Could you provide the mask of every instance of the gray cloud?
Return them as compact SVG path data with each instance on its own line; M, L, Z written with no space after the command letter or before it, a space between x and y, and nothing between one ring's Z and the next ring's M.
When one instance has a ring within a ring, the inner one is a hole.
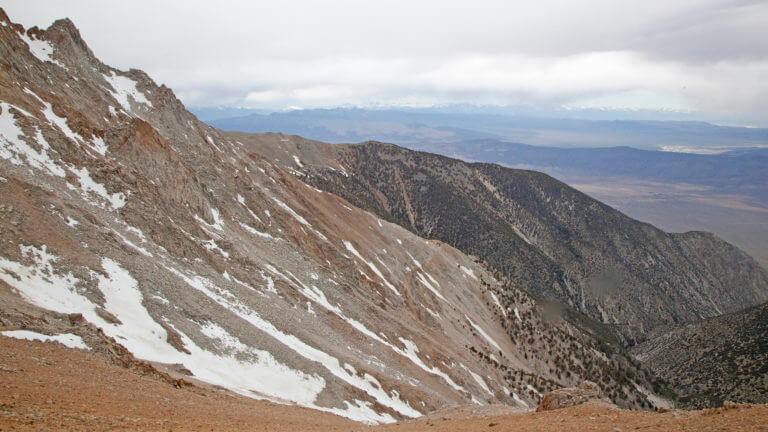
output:
M764 125L768 124L768 59L768 2L756 1L678 0L663 3L614 0L516 2L512 1L450 1L328 2L298 1L266 2L238 1L134 2L7 0L4 6L12 19L30 25L47 26L53 19L66 16L73 19L96 54L108 63L121 68L138 67L175 89L185 103L192 105L230 105L266 108L380 104L422 105L458 102L510 104L519 103L577 106L601 106L680 109L738 115Z

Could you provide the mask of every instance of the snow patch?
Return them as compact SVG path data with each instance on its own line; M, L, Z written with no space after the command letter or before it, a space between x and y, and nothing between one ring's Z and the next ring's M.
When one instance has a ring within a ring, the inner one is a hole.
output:
M277 204L281 208L286 211L292 216L300 223L306 226L312 226L302 216L298 214L291 208L286 204L278 199L273 197L273 199Z
M464 370L468 372L481 388L491 396L493 397L494 395L492 391L489 388L481 376L475 373L468 368L463 364L459 364Z
M399 296L401 295L399 291L386 279L376 266L372 262L365 260L349 241L344 241L343 243L348 251L350 252L363 262L383 281L386 286Z
M50 103L43 101L38 97L38 98L44 105L42 112L48 122L56 127L69 139L76 143L81 143L85 142L84 138L80 135L71 130L67 123L66 119L55 114ZM28 93L34 94L30 90Z
M136 250L143 255L149 257L153 257L152 253L130 241L124 236L118 232L114 230L111 231L116 235L127 245L132 248Z
M37 99L44 107L42 111L43 114L50 124L56 127L69 139L76 143L86 144L90 149L103 156L106 155L107 148L105 143L102 138L93 136L93 142L89 142L77 133L71 130L67 123L66 119L55 114L51 104L43 100L37 95L37 94L25 87L24 91Z
M267 233L259 231L253 228L248 225L241 222L239 222L239 223L243 229L252 234L257 236L274 240L280 240Z
M57 258L48 252L47 247L38 248L31 246L20 245L22 254L34 263L28 266L0 257L1 279L16 289L23 298L34 305L61 313L80 313L90 322L102 328L107 335L115 338L138 358L174 363L178 352L165 342L166 338L166 331L153 320L142 304L142 294L138 289L136 280L116 262L108 258L103 258L101 264L107 276L96 273L91 273L105 299L103 307L119 320L119 324L106 321L97 312L98 307L80 292L78 286L80 281L70 273L58 274L54 272L53 265Z
M247 347L221 327L207 324L200 332L228 350L228 354L216 354L202 349L187 336L167 322L180 336L185 347L191 354L180 352L167 343L167 332L149 314L142 304L143 297L135 279L117 263L107 258L101 259L106 275L92 273L105 300L103 308L116 317L119 323L106 322L96 311L100 308L79 292L79 280L70 274L55 274L52 264L57 260L44 245L41 249L21 245L22 254L34 262L28 266L0 257L0 279L12 286L28 301L38 306L62 313L81 313L90 322L102 328L106 335L114 338L137 357L145 360L184 365L197 378L226 388L249 397L262 398L269 396L349 417L355 420L373 422L394 422L391 416L374 412L364 403L348 404L349 411L315 406L314 402L326 384L323 378L292 369L278 362L267 352ZM226 307L233 308L254 323L262 324L268 333L297 341L294 337L280 333L277 329L247 311L239 304L230 303L220 295L207 290L208 283L184 277L190 285L201 290ZM405 415L416 417L421 413L409 410L407 404L393 401L392 406L403 409ZM318 350L317 358L332 364L330 356L325 357ZM179 271L169 269L172 273L183 276ZM380 390L382 399L388 395Z
M102 138L94 136L92 142L91 148L98 153L103 156L105 156L108 149L106 144Z
M82 192L86 197L90 193L97 195L108 203L114 211L123 207L126 202L126 195L120 191L112 194L108 193L104 185L96 182L90 177L90 173L85 167L78 169L69 167L69 169L77 178ZM73 189L75 187L70 185Z
M362 323L354 319L345 316L340 308L331 304L320 290L314 286L308 287L304 284L290 272L286 272L290 277L283 274L271 265L266 265L267 269L298 289L303 295L336 315L361 333L370 338L391 349L398 354L402 355L427 372L438 376L444 379L448 384L457 389L463 389L454 383L448 375L436 368L427 366L417 355L418 349L414 343L406 339L400 338L406 349L395 346L369 329Z
M406 253L412 261L418 268L423 269L421 263L414 258L409 252L406 252Z
M442 300L448 302L435 287L428 281L426 279L421 273L417 273L417 279L437 297Z
M245 207L251 216L253 218L259 222L259 223L263 223L263 222L247 205L243 196L239 194L238 193L237 198L238 202L244 207Z
M223 250L216 244L215 240L211 239L210 239L206 241L202 241L201 245L207 249L207 250L221 254L223 257L228 259L230 255L229 253Z
M187 276L174 268L166 267L167 270L181 278L193 288L201 292L220 305L224 307L256 328L266 333L295 352L308 360L317 362L324 367L333 375L350 385L363 391L380 403L408 417L417 417L422 414L415 410L402 400L386 392L378 382L373 383L346 370L338 359L322 351L303 342L296 336L282 332L271 323L263 319L254 311L227 292L222 290L207 279L196 275L192 277ZM377 413L364 404L348 405L346 409L318 407L313 404L304 404L306 406L335 413L358 421L391 423L395 421L390 415Z
M540 397L544 396L534 387L530 384L526 384L526 388L531 391L539 397Z
M145 104L151 107L153 106L143 93L136 88L137 82L127 77L119 75L116 75L114 71L111 71L110 75L103 75L105 79L113 89L110 93L114 98L123 108L127 112L131 112L131 106L129 98L132 98L137 103Z
M526 408L530 407L529 406L526 402L519 397L516 393L512 393L512 396L515 401L516 402Z
M433 317L437 319L440 319L440 314L432 310L428 307L422 304L421 306Z
M51 336L27 330L12 330L10 331L4 331L0 332L5 336L17 339L26 340L35 340L45 342L57 342L69 348L91 350L84 342L80 336L69 333L64 333Z
M157 295L153 295L152 298L167 306L168 305L170 304L169 300L161 296Z
M194 215L195 220L201 223L210 228L215 229L219 231L224 231L224 223L223 219L221 219L219 210L215 208L210 209L214 222L211 224L207 223L204 219L197 215Z
M17 125L13 116L9 111L10 108L14 108L27 117L32 117L29 113L15 106L0 101L0 145L0 157L7 160L16 165L24 165L26 160L26 164L38 170L45 171L54 176L65 177L66 173L64 169L55 163L49 156L47 151L52 149L43 136L39 129L35 128L36 132L35 140L39 144L41 149L39 152L31 147L27 142L18 137L27 135Z
M507 313L506 311L495 294L491 291L489 291L489 293L491 296L493 300L496 305L501 311L505 317L507 317Z
M200 348L188 338L184 338L185 345L192 354L191 356L200 367L192 368L197 372L195 376L205 381L217 383L246 396L261 395L274 396L303 405L313 405L318 395L325 387L325 381L322 377L301 372L280 363L267 351L255 349L244 344L222 327L209 321L201 327L201 333L213 341L222 354L215 354ZM206 362L212 365L216 365L222 369L206 367Z
M304 166L301 162L298 156L294 155L293 154L293 158L296 164L299 168L303 168Z
M476 280L478 280L477 276L475 275L473 270L463 266L460 266L461 270L467 275Z
M419 358L417 353L419 352L417 345L413 342L407 339L401 337L397 337L404 346L404 349L398 349L398 351L424 370L440 377L450 386L455 390L462 391L466 391L465 389L454 382L446 373L435 367L428 366Z
M28 46L30 51L36 58L42 62L51 62L65 69L67 69L65 65L57 60L53 59L52 55L54 51L54 47L47 41L42 40L29 37L25 32L21 32L21 38Z
M500 351L502 350L500 346L479 326L472 321L466 314L465 317L474 329L490 344Z

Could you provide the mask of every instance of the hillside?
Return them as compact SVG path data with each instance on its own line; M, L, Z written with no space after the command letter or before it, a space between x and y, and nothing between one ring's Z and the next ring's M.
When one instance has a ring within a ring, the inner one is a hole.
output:
M561 118L555 116L580 115L575 112L549 113L554 118L544 118L545 114L533 116L512 109L468 107L396 109L312 109L248 115L248 111L222 108L192 110L221 129L254 132L276 131L334 143L351 143L372 140L397 144L412 149L477 162L485 162L544 172L621 211L634 219L642 220L668 232L704 231L711 232L745 251L768 268L768 160L765 149L726 151L737 147L766 145L766 129L722 127L700 122L646 121L596 121ZM725 152L720 154L696 154L679 152ZM620 119L630 112L612 112ZM594 112L604 116L610 112Z
M576 407L541 413L523 413L515 408L499 406L467 406L435 413L424 418L390 425L370 427L315 410L276 404L189 385L172 386L155 373L130 369L114 364L87 351L67 349L56 344L15 340L0 335L0 383L6 391L0 392L0 425L4 430L23 431L108 431L113 430L172 431L255 431L296 430L318 432L352 432L403 431L550 431L554 428L578 432L594 430L607 431L639 429L673 431L696 430L754 431L764 427L768 406L741 406L736 408L698 411L669 411L665 413L622 411L599 404L587 404ZM83 380L82 370L89 370L89 379ZM46 385L52 381L59 385Z
M494 163L510 167L540 171L550 175L636 219L647 222L668 232L705 231L712 233L745 251L765 267L768 266L768 153L763 149L733 151L720 154L696 154L640 150L628 147L580 148L540 147L485 139L464 141L433 141L428 143L412 144L409 148L471 161Z
M591 332L551 314L535 298L466 254L438 240L427 240L355 206L345 199L309 186L300 170L308 166L344 172L331 146L281 134L255 135L223 132L196 120L168 88L135 69L125 72L106 66L94 56L71 21L61 19L45 30L23 28L0 15L0 324L45 337L64 338L118 361L126 352L175 379L189 380L244 396L312 408L364 422L392 422L463 404L502 404L531 409L546 391L587 379L597 382L618 405L648 409L662 402L649 392L655 378L615 346L608 346Z
M369 210L422 236L442 241L480 259L530 293L562 302L605 324L630 345L645 338L653 329L736 311L763 302L768 296L768 273L746 254L711 234L700 232L669 234L647 224L636 221L544 174L481 163L471 164L441 156L412 151L388 144L370 143L334 147L338 161L347 172L319 168L309 173L309 178L318 187L343 197L359 207Z
M680 392L677 402L680 406L697 408L717 405L726 400L746 400L758 403L768 403L768 316L768 303L749 309L682 326L666 332L634 348L633 353L647 365L655 370Z

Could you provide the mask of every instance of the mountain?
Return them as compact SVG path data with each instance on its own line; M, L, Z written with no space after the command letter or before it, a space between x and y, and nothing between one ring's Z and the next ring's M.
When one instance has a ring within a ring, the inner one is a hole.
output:
M671 232L702 231L712 232L755 257L763 266L768 267L768 162L765 149L738 147L768 145L764 129L722 127L700 122L669 122L634 120L600 121L571 118L547 118L520 111L475 107L445 107L441 108L387 109L321 109L253 115L213 120L211 124L225 129L255 132L280 131L336 143L346 143L373 140L396 143L412 149L474 161L494 163L544 172L635 218ZM699 154L682 152L717 153L721 154Z
M649 390L658 380L585 318L564 320L553 308L471 256L439 240L427 240L338 196L312 187L302 170L309 169L345 175L336 147L294 136L224 132L204 124L186 110L170 89L138 70L119 71L98 61L70 20L58 20L46 30L15 25L0 9L0 321L3 330L22 331L20 337L55 340L141 371L156 371L174 386L189 383L274 402L300 405L367 422L391 422L458 405L500 403L531 409L546 391L591 379L622 407L650 408L665 403ZM748 303L752 286L737 291ZM748 260L739 269L751 272Z
M634 349L636 356L669 380L670 384L681 391L677 401L681 406L692 407L716 406L727 400L748 400L758 403L768 403L768 307L767 303L746 310L720 316L676 328L660 335Z
M652 330L735 311L764 302L768 297L768 273L745 253L711 234L700 232L670 234L635 220L544 174L481 163L472 164L432 154L417 152L386 144L372 142L359 145L340 145L332 148L345 171L323 169L305 170L312 183L419 235L442 241L479 258L519 287L535 295L565 303L605 325L629 344L644 340Z
M538 169L548 169L566 176L623 177L667 183L683 183L713 187L724 192L751 189L755 197L768 204L768 153L758 149L735 151L723 154L711 155L641 150L629 147L587 148L573 148L541 147L486 139L460 142L438 142L413 146L416 150L448 155L474 161L495 163L512 167L526 166Z
M280 132L297 135L332 143L345 143L366 141L372 139L403 144L437 140L469 140L482 138L497 137L493 134L466 129L455 125L454 115L390 110L368 110L357 108L338 108L330 109L298 110L265 114L253 113L246 116L212 119L209 124L224 130L259 133L272 132Z
M547 173L633 217L650 223L665 230L676 232L699 230L712 232L749 253L768 268L768 154L765 149L748 149L713 155L692 154L641 150L628 147L598 148L566 148L540 147L486 139L454 142L444 141L412 145L414 149L475 161L495 163L515 168L531 169Z
M552 116L532 115L526 112L487 110L441 110L433 108L387 109L338 108L299 110L267 114L255 113L212 120L210 124L221 129L250 132L282 132L335 143L349 143L373 140L405 145L438 142L448 142L490 138L539 146L574 147L613 147L620 145L649 150L666 150L706 152L718 152L736 148L768 146L768 129L720 126L704 122L690 121L620 120L592 120ZM201 114L208 115L209 110L200 110Z

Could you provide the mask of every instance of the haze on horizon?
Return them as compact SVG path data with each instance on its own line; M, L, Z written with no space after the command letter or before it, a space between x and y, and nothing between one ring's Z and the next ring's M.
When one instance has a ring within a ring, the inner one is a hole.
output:
M186 105L196 107L229 106L271 110L344 106L427 106L449 104L525 105L545 109L569 107L687 111L728 123L768 127L768 3L757 0L672 0L660 5L621 0L511 2L507 1L392 1L375 3L336 0L322 5L306 0L275 2L228 1L215 3L199 1L133 2L6 0L3 6L14 21L46 28L55 18L71 17L98 58L123 69L138 67L173 89Z

